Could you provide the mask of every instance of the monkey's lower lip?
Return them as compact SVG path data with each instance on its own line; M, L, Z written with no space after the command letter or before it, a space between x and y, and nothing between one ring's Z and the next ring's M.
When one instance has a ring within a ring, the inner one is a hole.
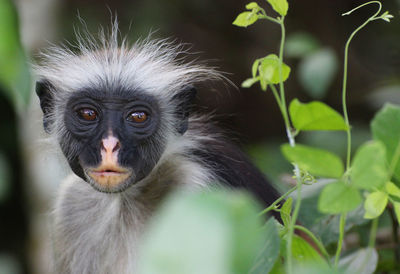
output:
M128 178L132 176L132 171L122 168L115 168L109 169L111 168L102 168L90 169L86 172L102 190L107 191L112 191L125 183Z

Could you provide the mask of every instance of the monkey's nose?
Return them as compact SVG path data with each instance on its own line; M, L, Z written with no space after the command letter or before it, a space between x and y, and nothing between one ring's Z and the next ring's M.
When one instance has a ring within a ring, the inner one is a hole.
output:
M113 154L112 153L117 151L120 149L121 145L118 139L117 138L113 136L110 136L105 139L102 139L101 144L101 149L105 151L107 154L109 153Z

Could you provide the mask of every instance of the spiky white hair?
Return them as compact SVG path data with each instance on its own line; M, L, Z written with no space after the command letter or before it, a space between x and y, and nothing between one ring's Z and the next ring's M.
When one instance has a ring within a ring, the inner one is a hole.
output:
M83 87L109 87L116 84L124 88L133 90L138 89L151 92L154 96L170 97L187 85L206 80L212 80L224 78L214 68L206 67L193 62L185 62L185 58L179 58L186 53L185 45L176 43L170 39L153 40L149 37L139 41L130 46L125 39L119 39L118 23L114 22L108 36L102 28L97 39L89 34L77 34L77 44L74 51L65 46L59 47L55 46L40 54L41 64L35 67L36 74L41 79L46 79L55 86L66 92L73 92Z

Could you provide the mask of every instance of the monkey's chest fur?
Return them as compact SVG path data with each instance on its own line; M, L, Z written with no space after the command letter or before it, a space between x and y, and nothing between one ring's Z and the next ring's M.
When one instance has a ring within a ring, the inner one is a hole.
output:
M158 172L171 175L160 178L154 173L155 179L151 176L140 185L132 187L125 192L112 194L95 191L91 186L75 175L71 175L62 184L54 211L53 243L55 254L55 273L94 273L98 274L119 273L134 273L140 251L140 239L148 218L170 191L178 186L188 186L192 189L203 185L208 180L203 176L207 174L197 163L183 159L175 158L176 165L166 164L158 168ZM184 170L192 170L192 172L184 172ZM197 184L202 181L202 185ZM175 178L173 182L171 178Z

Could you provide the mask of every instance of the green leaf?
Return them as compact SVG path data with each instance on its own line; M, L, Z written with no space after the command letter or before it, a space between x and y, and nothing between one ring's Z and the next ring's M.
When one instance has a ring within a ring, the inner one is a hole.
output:
M257 215L261 209L247 193L220 190L206 193L179 193L170 197L149 225L142 250L143 251L138 273L145 274L229 274L248 273L253 266L256 258L262 249L268 236L263 233L261 220ZM279 245L270 247L279 250ZM277 241L271 241L274 245Z
M324 213L334 214L345 213L350 211L356 208L362 201L362 197L357 189L341 181L337 181L326 186L322 191L319 198L318 205L319 210Z
M300 83L307 93L312 97L316 99L320 99L324 97L327 93L329 88L332 84L336 77L338 71L339 65L338 59L335 53L332 49L324 48L313 53L308 55L302 59L299 65L298 74L298 79Z
M241 27L246 27L253 24L258 20L258 16L256 13L247 11L245 12L243 12L237 16L237 17L233 23L233 25L235 25Z
M397 219L397 220L400 224L400 202L394 202L393 204L395 212Z
M17 15L12 1L4 0L0 2L0 32L1 36L0 41L0 85L2 86L1 91L5 92L7 97L11 100L17 110L20 111L27 105L30 95L30 73L24 52L21 47L18 30L18 24Z
M255 60L252 66L252 74L253 78L255 78L257 74L259 67L261 59L256 59L258 60Z
M286 16L288 9L288 2L285 0L267 0L268 4L269 2L270 4L274 10L282 16Z
M259 69L260 78L269 84L276 84L280 83L280 78L279 67L280 61L278 56L274 54L271 54L261 59L261 63ZM290 72L290 67L283 63L282 66L282 82L286 81L289 76Z
M285 47L285 54L287 57L296 58L300 58L305 56L311 53L316 51L320 46L319 42L315 38L314 36L308 33L304 32L297 32L289 35L288 36L286 40Z
M255 83L259 81L259 77L255 78L250 78L245 80L241 85L241 87L245 88L249 88L250 87Z
M280 215L284 224L285 227L289 227L291 220L291 216L292 204L293 200L291 197L287 199L287 200L282 206L280 210Z
M372 141L374 142L369 142L363 145L358 149L356 153L352 164L351 179L352 185L353 185L361 189L372 190L379 188L385 184L388 180L388 171L386 165L386 161L385 148L382 143L377 141Z
M391 104L387 104L377 113L372 121L371 128L373 135L374 140L378 140L382 142L386 149L386 154L387 162L390 166L395 157L394 165L395 163L394 173L394 177L398 180L400 180L400 163L399 159L400 147L400 107Z
M258 4L255 2L251 2L250 4L249 2L246 6L246 9L251 10L255 9L259 9L260 8Z
M370 193L367 197L364 204L365 213L364 218L369 219L373 219L381 215L386 207L386 206L388 202L388 194L384 192L379 191L375 191L377 192Z
M385 188L388 194L392 196L394 196L398 198L400 198L400 188L398 188L395 184L391 182L387 182L385 186Z
M326 262L316 250L316 249L312 247L309 243L302 238L296 235L292 238L292 254L294 261L294 263L303 265L308 263L312 263L314 265L319 265L323 266L328 264ZM286 242L282 247L282 254L285 254L286 250Z
M280 250L280 239L277 228L277 223L274 218L270 218L264 227L262 232L265 237L263 241L263 248L258 255L252 268L248 273L251 274L263 274L268 273L274 266L279 256Z
M347 126L342 116L336 111L327 105L321 102L316 101L305 104L306 103L300 103L298 99L294 99L289 106L289 110L290 116L294 126L298 130L346 130Z
M332 178L339 178L343 175L344 169L343 164L340 158L334 154L328 151L307 146L298 144L294 147L291 147L288 143L281 146L282 153L285 157L290 162L298 164L299 168L308 172L315 176L318 176Z
M339 267L345 270L345 273L354 273L371 274L375 273L378 263L378 255L377 251L373 248L364 248L359 250L339 260Z

